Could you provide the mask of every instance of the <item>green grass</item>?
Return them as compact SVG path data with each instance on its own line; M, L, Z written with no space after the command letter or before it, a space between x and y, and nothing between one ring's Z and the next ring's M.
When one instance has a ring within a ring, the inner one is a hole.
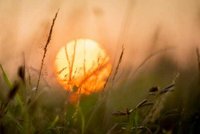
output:
M116 87L109 83L105 92L96 93L86 96L81 96L80 103L78 104L72 104L68 102L69 93L64 90L50 88L47 90L43 90L44 86L40 86L37 92L33 91L20 77L14 82L10 81L3 67L1 65L1 81L2 85L1 92L2 96L0 102L1 106L0 117L0 132L3 133L21 134L42 133L50 134L71 133L85 134L120 133L143 133L153 133L157 134L164 133L195 133L199 132L198 126L199 124L199 107L198 98L200 93L199 89L198 76L195 69L179 70L180 75L177 79L173 91L169 90L162 94L162 89L163 89L172 83L176 73L176 67L172 64L166 63L168 66L160 62L157 66L151 69L147 72L141 72L134 80L126 82L126 85L120 84ZM160 87L158 91L152 92L156 95L149 95L149 89L154 86ZM9 96L14 89L15 84L18 84L17 92L11 97ZM170 62L167 60L162 60L162 62Z
M57 12L51 25L50 30L44 49L39 72L39 76L31 76L35 78L30 81L27 72L28 68L25 67L25 60L23 66L19 67L15 77L15 81L10 81L9 77L1 64L0 65L0 121L0 134L130 134L128 133L137 134L195 134L200 133L200 106L199 99L200 95L199 70L200 63L199 53L197 50L197 65L192 60L190 65L185 69L181 69L167 56L160 57L157 62L153 66L146 63L162 50L148 56L134 71L132 68L123 68L123 75L121 69L125 47L122 47L118 62L113 68L112 73L104 91L87 95L81 95L76 103L69 103L70 96L73 92L67 92L66 90L44 85L46 80L41 79L43 66L50 41L54 25L57 16ZM130 74L134 74L132 77L126 77ZM32 84L37 88L32 88Z

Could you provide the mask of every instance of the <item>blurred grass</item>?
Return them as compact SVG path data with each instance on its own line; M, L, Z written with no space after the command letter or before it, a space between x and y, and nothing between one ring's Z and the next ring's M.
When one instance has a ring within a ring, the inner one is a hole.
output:
M6 108L4 113L2 113L2 106L5 102L9 91L2 85L1 93L5 95L0 101L1 104L0 133L13 133L11 134L20 133L45 133L49 134L54 133L70 133L75 134L84 133L88 134L117 133L150 133L145 129L149 128L154 133L199 133L200 118L199 120L200 111L199 96L200 98L198 69L196 67L183 69L177 69L176 64L166 57L162 57L158 63L150 68L151 67L145 66L144 68L148 67L148 70L142 71L131 81L126 81L126 85L123 85L123 81L115 84L119 86L108 86L105 92L92 94L87 96L81 96L80 104L78 106L69 102L70 94L63 90L50 88L48 89L44 86L40 87L40 94L34 102L35 103L29 103L29 99L33 97L34 91L18 79L15 81L20 85L14 99L10 100ZM157 86L163 88L172 82L177 72L180 74L175 85L175 90L167 94L164 101L157 107L160 111L153 122L148 122L147 124L143 124L144 119L148 115L148 111L151 109L150 106L139 109L128 116L113 116L113 113L119 111L126 114L126 109L134 109L140 102L146 98L153 102L157 100L151 96L149 99L149 89L154 86ZM14 82L10 82L2 66L1 67L1 83L5 83L10 90Z
M137 76L130 80L126 78L131 70L127 70L119 79L118 81L111 81L114 83L108 83L107 87L104 92L96 93L85 96L81 96L79 104L70 103L69 99L71 94L65 90L46 87L42 82L35 97L35 90L23 81L22 76L18 72L18 77L14 83L10 81L2 65L0 66L1 70L1 79L0 83L2 84L0 93L2 97L0 101L1 106L0 111L0 133L10 133L14 134L23 133L45 133L49 134L54 133L88 134L117 133L150 133L161 134L168 133L187 134L199 133L200 117L200 112L199 96L200 98L198 68L195 62L191 61L190 66L183 68L179 68L175 62L167 56L164 56L159 59L157 63L153 65L148 64L141 69ZM149 88L156 87L162 89L169 85L174 79L177 73L181 75L177 78L174 91L161 95L149 95ZM148 103L153 103L156 109L152 110L152 106L147 106L140 108L136 108L141 102L146 99ZM9 95L17 83L19 88L14 95L14 98L9 98ZM114 113L121 116L112 115ZM26 75L24 80L26 81Z

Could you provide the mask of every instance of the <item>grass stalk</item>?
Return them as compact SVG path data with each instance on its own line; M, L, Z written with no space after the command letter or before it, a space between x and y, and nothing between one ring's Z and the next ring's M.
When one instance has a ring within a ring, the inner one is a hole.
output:
M196 54L197 58L198 70L199 80L199 84L200 82L200 53L198 48L196 48Z
M48 48L49 44L51 40L52 34L56 19L57 19L58 11L57 11L53 19L50 29L47 40L45 46L43 50L44 52L43 53L43 57L42 57L40 69L38 78L36 86L36 92L38 90L40 82L42 72L44 64L44 62Z
M119 70L120 64L121 64L124 53L124 46L122 46L122 50L120 56L118 60L117 67L116 65L115 71L113 75L112 81L114 81Z

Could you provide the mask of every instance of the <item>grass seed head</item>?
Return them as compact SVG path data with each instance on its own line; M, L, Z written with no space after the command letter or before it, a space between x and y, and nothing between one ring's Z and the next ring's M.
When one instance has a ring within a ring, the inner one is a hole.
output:
M25 81L25 67L24 66L20 66L18 69L18 75L21 79L24 83Z

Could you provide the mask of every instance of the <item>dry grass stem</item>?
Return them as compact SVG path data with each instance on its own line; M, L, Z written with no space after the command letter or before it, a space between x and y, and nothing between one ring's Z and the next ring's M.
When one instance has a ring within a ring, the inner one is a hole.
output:
M120 65L121 64L124 52L124 46L122 46L122 50L117 64L114 74L112 80L114 81L118 72Z
M200 81L200 55L199 50L200 49L196 48L196 53L198 66L199 78L199 83Z
M44 62L48 48L49 44L51 40L53 30L55 23L58 13L58 10L57 13L56 13L54 18L53 19L50 29L46 43L44 49L44 51L41 63L39 74L38 80L36 86L36 92L38 90L40 82L42 72L44 64Z

